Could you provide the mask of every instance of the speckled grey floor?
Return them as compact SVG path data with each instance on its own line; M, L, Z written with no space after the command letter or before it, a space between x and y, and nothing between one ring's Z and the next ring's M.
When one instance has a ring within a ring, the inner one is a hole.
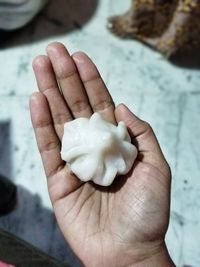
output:
M127 9L130 1L114 0L102 0L98 2L93 0L82 1L68 0L54 1L32 24L12 35L6 44L0 43L0 141L0 172L9 176L19 187L19 199L17 209L10 215L0 219L0 226L18 235L59 259L70 262L72 266L78 267L79 264L67 246L60 233L52 213L46 187L46 183L35 141L30 121L28 106L28 97L36 88L31 66L32 57L44 53L46 45L51 41L57 40L65 43L71 52L80 49L86 51L97 64L113 96L116 103L124 102L137 114L151 123L157 135L166 157L172 168L173 177L171 219L167 239L167 243L171 254L178 267L184 264L200 267L200 140L200 72L198 68L182 68L174 65L165 60L162 56L139 43L134 41L123 41L111 35L106 29L106 18L112 14L121 13Z

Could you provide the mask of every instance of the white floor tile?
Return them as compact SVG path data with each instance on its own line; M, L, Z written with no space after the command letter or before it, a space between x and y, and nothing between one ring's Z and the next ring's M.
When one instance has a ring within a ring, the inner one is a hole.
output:
M159 140L165 155L171 165L173 176L171 218L167 241L170 252L177 265L189 264L194 266L200 266L199 246L200 216L200 150L200 126L199 122L200 106L200 70L178 68L167 61L159 54L133 40L122 40L110 34L106 27L107 18L111 15L123 13L129 8L130 1L113 0L109 1L103 0L98 2L96 12L93 6L84 21L80 19L81 10L77 9L75 2L69 1L65 11L60 8L55 12L55 3L42 13L34 23L16 36L13 45L0 51L1 72L0 77L0 154L0 171L9 176L19 185L20 199L18 209L12 214L0 220L0 225L11 231L44 250L61 259L70 261L73 266L79 266L75 258L67 247L57 227L53 216L47 191L45 177L36 144L30 120L28 105L28 99L30 95L36 88L31 65L31 61L36 55L45 53L45 47L51 41L59 41L65 43L71 52L82 50L88 53L98 67L116 103L125 103L138 115L151 123ZM57 5L64 4L63 0L56 1ZM34 223L31 232L28 228ZM67 249L68 255L64 254Z

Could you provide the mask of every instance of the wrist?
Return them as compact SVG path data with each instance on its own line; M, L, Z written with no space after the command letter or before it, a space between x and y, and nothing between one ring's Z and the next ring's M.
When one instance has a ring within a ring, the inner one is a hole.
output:
M133 265L129 265L126 267L175 267L175 265L172 260L165 245L164 245L162 249L158 252L157 253L150 256L142 260L132 264Z

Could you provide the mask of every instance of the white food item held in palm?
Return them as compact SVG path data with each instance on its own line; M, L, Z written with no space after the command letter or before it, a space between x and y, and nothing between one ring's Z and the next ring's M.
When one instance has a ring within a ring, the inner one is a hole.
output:
M137 150L135 146L131 144L131 140L124 122L119 122L118 127L104 120L99 113L94 113L90 119L86 118L79 118L69 122L64 125L64 133L62 143L61 156L63 160L67 162L72 172L81 180L85 182L92 181L97 184L103 186L107 186L111 185L117 175L125 175L130 171L137 156Z

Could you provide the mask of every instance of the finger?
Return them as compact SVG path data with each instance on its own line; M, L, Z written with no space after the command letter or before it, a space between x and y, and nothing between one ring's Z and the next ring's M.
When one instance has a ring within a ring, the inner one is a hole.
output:
M43 94L38 92L33 94L30 99L30 105L31 117L33 126L35 133L38 146L42 159L46 175L48 178L52 176L58 172L64 165L60 155L60 141L56 133L52 123L52 120L48 104L46 98Z
M60 43L51 43L47 48L47 53L52 63L55 73L63 94L66 102L74 117L74 118L83 117L90 117L92 114L91 108L85 91L83 85L81 81L75 65L73 61L65 47Z
M94 112L98 112L102 114L107 120L113 123L117 123L116 122L114 114L114 104L112 99L96 67L92 61L91 61L87 55L82 52L78 52L72 55L72 57L75 63L82 81L84 85L86 91L91 105Z
M63 132L63 124L68 121L72 119L72 117L60 92L53 70L51 63L48 57L46 56L39 56L34 59L33 63L33 67L35 74L35 75L40 92L44 93L48 102L51 113L51 114L56 132L60 139L62 138Z
M66 165L62 160L60 154L60 142L54 130L53 126L50 112L46 98L42 93L34 93L30 99L30 107L32 123L34 128L35 133L38 146L41 156L46 175L48 179L48 184L49 194L53 205L56 205L57 202L78 188L82 183L75 175L73 175Z
M156 137L151 127L147 122L143 121L133 114L125 105L121 104L116 108L115 113L115 114L117 121L117 122L122 121L124 121L129 130L131 136L135 138L138 148L139 152L139 156L142 161L145 161L151 163L155 163L153 164L157 166L158 162L160 167L160 161L164 159L162 152Z

